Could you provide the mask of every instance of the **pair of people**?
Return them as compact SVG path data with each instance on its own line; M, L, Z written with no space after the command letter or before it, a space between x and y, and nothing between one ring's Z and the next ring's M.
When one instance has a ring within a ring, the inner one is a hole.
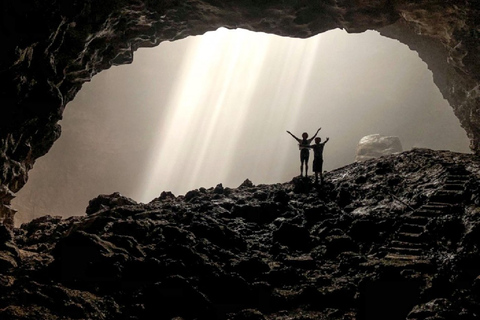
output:
M289 131L287 131L299 144L301 165L300 168L301 172L300 176L303 176L303 168L305 163L305 177L309 176L308 175L308 170L309 150L312 149L314 150L313 170L315 174L315 183L318 183L318 177L320 174L320 182L323 183L323 176L322 172L323 166L323 152L325 144L329 141L328 136L323 144L320 137L316 137L321 128L320 127L312 138L308 139L308 133L304 132L302 135L302 139L298 138ZM315 144L311 146L311 142L315 139Z

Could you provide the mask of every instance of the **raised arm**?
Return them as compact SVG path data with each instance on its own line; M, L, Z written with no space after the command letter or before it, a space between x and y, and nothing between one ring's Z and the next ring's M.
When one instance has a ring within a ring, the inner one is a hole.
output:
M320 127L316 132L315 135L309 140L312 140L316 137L318 133L321 129Z
M295 136L289 131L287 130L286 132L288 133L295 139L299 142L302 140L300 139Z
M329 137L327 137L325 141L322 143L325 144L329 141Z

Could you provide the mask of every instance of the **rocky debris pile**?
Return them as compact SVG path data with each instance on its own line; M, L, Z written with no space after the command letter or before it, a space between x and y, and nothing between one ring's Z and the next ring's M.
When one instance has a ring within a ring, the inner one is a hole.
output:
M178 197L166 191L148 204L138 203L119 194L103 195L91 201L86 216L63 219L49 216L36 219L11 232L0 230L0 240L4 243L0 257L0 319L227 319L231 320L308 319L404 319L415 320L438 319L475 319L480 311L480 239L480 160L474 155L419 149L350 165L325 174L325 185L315 187L309 179L296 178L284 184L256 185L247 180L238 188L200 188ZM434 203L446 203L439 209L431 210ZM415 237L417 242L408 242L404 237Z

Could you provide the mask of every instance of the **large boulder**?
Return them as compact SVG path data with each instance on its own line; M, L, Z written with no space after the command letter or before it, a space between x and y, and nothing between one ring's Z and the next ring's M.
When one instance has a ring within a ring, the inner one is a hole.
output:
M378 134L374 134L363 137L359 142L357 148L355 161L362 161L371 159L386 155L392 154L398 152L402 152L403 150L401 143L399 138L395 136L385 136Z

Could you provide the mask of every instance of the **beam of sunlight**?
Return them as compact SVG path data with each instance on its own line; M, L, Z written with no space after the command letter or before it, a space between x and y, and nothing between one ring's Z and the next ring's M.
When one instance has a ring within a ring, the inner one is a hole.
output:
M242 30L220 30L203 35L160 44L158 48L137 50L133 64L113 68L96 75L67 107L62 124L62 136L46 156L38 160L26 186L14 201L17 209L24 214L17 222L47 214L68 216L82 214L89 200L102 193L119 192L138 201L147 202L167 190L179 195L196 188L213 187L218 183L235 188L247 177L255 184L286 182L299 174L299 154L297 144L285 131L300 135L305 131L311 135L321 126L320 137L331 138L325 149L325 170L329 171L353 162L358 141L364 136L375 133L399 136L405 151L414 146L468 152L468 140L452 110L433 83L431 73L415 52L397 41L381 37L378 32L370 31L360 34L348 34L339 28L308 39L293 39Z
M149 163L145 171L147 175L143 184L142 200L154 198L164 188L178 190L178 186L193 188L199 185L200 175L214 178L218 181L202 180L203 183L215 184L220 182L227 172L230 160L238 150L236 142L242 133L242 124L251 104L251 98L261 73L263 63L268 51L269 41L260 36L252 41L245 32L239 32L237 37L228 39L227 30L220 30L213 34L207 34L198 39L192 49L185 57L178 83L166 107L169 113L161 125ZM192 155L195 161L189 161Z
M140 184L139 201L148 201L167 189L177 194L203 186L208 188L225 182L232 187L238 186L247 177L265 184L284 181L298 174L298 165L291 165L299 160L295 141L284 132L288 130L299 136L305 131L312 135L318 127L322 127L321 137L334 134L328 148L345 164L353 160L356 142L363 136L374 133L395 135L406 123L381 122L394 110L388 106L403 104L403 110L396 107L397 112L408 111L417 104L411 103L411 97L419 93L415 82L432 81L425 78L425 65L417 58L413 63L402 55L386 57L382 51L369 44L378 42L378 34L371 32L346 38L344 30L336 30L308 39L289 39L241 30L220 29L193 39L182 59L179 74L167 101L162 108L165 115L159 122L151 152ZM383 38L383 46L398 50L400 43ZM404 64L392 65L394 59L406 59ZM372 68L373 61L386 67L382 69ZM351 47L356 47L356 52L352 56ZM327 160L327 170L332 168Z
M286 169L288 160L286 155L290 150L284 147L285 141L285 130L297 126L299 119L297 114L304 103L305 93L321 37L316 37L314 41L298 40L295 45L285 39L274 39L269 35L241 30L231 31L222 28L214 33L208 33L197 39L189 52L185 55L177 85L167 105L168 114L159 126L158 135L147 166L141 193L141 200L145 201L157 196L163 189L176 190L198 187L202 184L207 187L226 181L234 181L238 184L249 176L239 177L238 172L248 172L264 183L278 182L273 177L277 177ZM263 92L274 83L273 96L265 98ZM275 152L275 156L265 158L260 155L270 151ZM192 155L195 161L188 160ZM264 63L268 56L269 63Z

